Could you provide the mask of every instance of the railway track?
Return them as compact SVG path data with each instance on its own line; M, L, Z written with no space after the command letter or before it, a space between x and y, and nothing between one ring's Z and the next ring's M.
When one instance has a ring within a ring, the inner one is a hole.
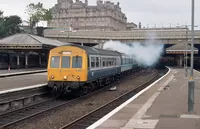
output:
M62 101L60 100L56 100L56 98L52 98L47 100L46 101L37 103L33 105L27 106L20 109L15 110L8 112L0 114L0 129L3 128L7 127L11 125L19 122L34 116L38 115L47 111L56 107L58 107L57 103L62 104ZM64 104L64 101L63 102Z
M53 98L50 99L43 102L40 102L36 104L28 106L23 108L8 112L1 114L0 115L0 129L2 129L10 126L20 122L27 119L31 118L49 111L60 107L66 105L71 104L79 99L84 99L82 98L88 97L104 90L109 87L105 87L101 89L86 95L81 97L69 100L57 97ZM108 85L111 86L113 85Z
M43 101L49 98L49 94L48 91L47 86L44 85L44 86L36 88L29 89L16 91L10 92L7 93L7 92L0 94L0 114L14 110L19 109L24 107L38 102L39 101Z
M45 113L52 110L57 109L64 106L71 105L77 102L77 100L80 100L91 96L97 94L97 93L109 88L116 84L117 83L112 83L112 84L105 87L101 89L81 97L73 99L70 100L53 98L41 103L36 104L25 107L20 109L2 114L0 114L0 129L12 126L21 122ZM87 126L91 124L91 122L95 123L94 122L102 117L101 115L95 115L93 116L92 115L96 112L97 114L100 110L104 116L108 111L108 110L106 111L105 108L112 109L112 106L110 108L111 103L114 103L111 105L116 105L114 107L121 104L122 101L117 103L115 102L110 102L107 104L90 113L79 119L78 119L67 125L62 127L62 128L66 128L70 127L76 124L80 127L84 127L79 125L84 125L82 124L78 124L76 123L78 123L84 120L86 123L85 119L88 118L90 119L87 121L91 121L87 124ZM117 99L120 99L124 101L127 100L128 96L124 97L125 95L122 96ZM136 93L135 89L139 91L143 87L139 86L133 90L135 94ZM134 95L133 94L133 93L129 92L131 93L126 93L129 94L129 97ZM136 77L140 74L136 74L134 76ZM119 81L123 82L123 78ZM89 118L89 116L91 116L92 117ZM107 112L103 113L105 111L104 110ZM143 75L145 75L144 72ZM146 84L149 82L145 83ZM99 117L94 117L97 116Z
M117 98L111 101L95 110L94 110L82 117L78 119L77 119L70 123L65 125L59 129L84 129L88 127L92 124L99 120L100 119L111 111L113 110L127 100L143 89L157 79L158 73L157 74L146 82L136 87L130 91L126 93L125 93Z

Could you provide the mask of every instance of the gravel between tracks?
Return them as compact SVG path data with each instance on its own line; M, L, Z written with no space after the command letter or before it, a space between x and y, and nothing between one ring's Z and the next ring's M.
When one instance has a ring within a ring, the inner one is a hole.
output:
M139 85L153 77L156 73L154 71L153 73L149 73L149 74L144 76L140 76L136 78L132 76L126 77L126 79L121 83L116 85L118 90L114 91L107 91L109 90L96 94L89 98L83 99L72 105L67 105L64 109L64 107L59 109L59 110L49 112L44 115L39 116L37 119L31 119L24 122L20 123L20 125L15 125L11 127L8 128L13 129L57 129L68 123L69 123L78 118L94 110L112 100L116 98L126 92L132 90L135 86Z

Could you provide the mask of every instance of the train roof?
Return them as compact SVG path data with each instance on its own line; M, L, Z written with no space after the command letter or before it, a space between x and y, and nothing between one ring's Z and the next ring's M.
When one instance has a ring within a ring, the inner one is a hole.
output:
M62 45L65 46L75 46L85 50L90 56L90 54L93 55L97 54L101 55L105 55L116 56L120 56L120 53L116 51L101 49L91 47L78 45L74 44L70 44L68 45Z

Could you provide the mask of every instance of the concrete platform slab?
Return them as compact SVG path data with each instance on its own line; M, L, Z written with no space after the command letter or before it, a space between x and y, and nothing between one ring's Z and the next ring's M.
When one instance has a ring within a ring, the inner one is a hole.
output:
M160 119L158 123L155 128L156 129L195 129L199 129L199 126L198 128L196 127L196 123L195 120L189 119L185 120L187 119L178 119L172 118L168 118L166 119Z
M131 119L130 122L131 120L131 124L129 124L129 125L122 128L120 129L154 129L156 126L159 120L149 120L135 119Z
M38 73L43 72L47 72L47 69L37 68L33 68L31 69L26 69L12 70L0 70L0 78L12 76L16 76L26 74Z
M43 70L47 70L44 68L29 68L27 69L18 69L4 70L0 70L0 74L13 73L21 72L34 71Z
M104 122L102 127L100 128L119 128L117 127L124 126L127 122L127 120L107 120L109 121Z
M2 91L14 89L27 87L40 84L44 84L47 83L47 73L41 73L37 74L32 74L26 75L16 76L10 77L0 78L0 91Z
M200 119L200 116L198 115L187 114L183 114L179 117L181 118L192 119Z

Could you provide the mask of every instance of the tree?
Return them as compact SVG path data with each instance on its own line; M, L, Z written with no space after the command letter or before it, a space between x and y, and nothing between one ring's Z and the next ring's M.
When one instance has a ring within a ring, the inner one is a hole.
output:
M19 26L22 22L21 18L19 16L13 15L15 16L6 17L5 20L5 26L7 29L9 34L10 33L11 34L20 33L20 27Z
M50 9L46 9L44 15L43 16L43 20L48 21L49 21L53 18L52 15L51 10Z
M20 25L22 22L21 18L18 16L14 15L12 16L0 18L0 38L1 38L11 35L22 32L20 30Z
M39 2L37 4L31 3L27 6L26 12L29 16L29 19L28 19L30 27L33 33L33 28L38 22L42 20L48 21L53 18L52 17L50 10L43 8L43 4Z
M0 10L0 18L4 17L3 16L3 14L4 12Z

